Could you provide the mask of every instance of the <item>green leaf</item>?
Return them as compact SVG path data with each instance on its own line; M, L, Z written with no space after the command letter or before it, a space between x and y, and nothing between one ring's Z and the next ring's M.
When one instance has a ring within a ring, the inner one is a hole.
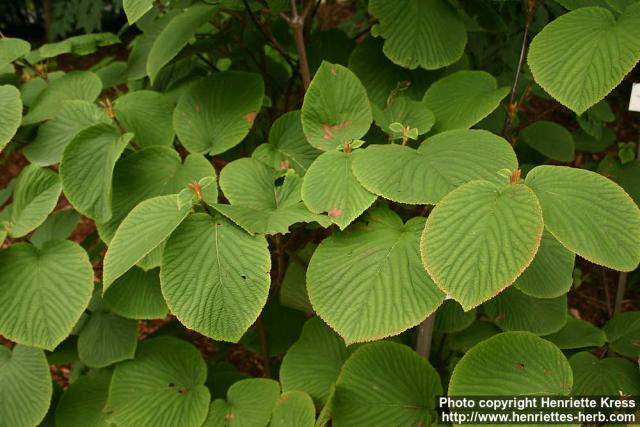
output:
M607 336L610 349L623 355L636 358L640 355L640 310L618 314L609 320L603 329Z
M333 426L337 427L346 426L353 427L379 425L431 425L435 420L435 397L442 394L442 388L438 374L428 361L416 354L411 348L395 343L382 341L363 346L356 351L345 363L336 384L335 395L333 402Z
M111 121L104 110L91 102L82 100L69 100L62 103L58 113L51 120L39 126L36 138L24 148L24 154L31 162L41 166L46 166L58 163L62 160L64 150L80 131L97 124L109 124Z
M170 337L161 337L144 341L140 344L135 360L118 363L114 371L109 392L109 407L113 412L108 422L124 427L152 427L169 426L200 427L206 419L210 397L210 393L204 384L207 376L207 367L198 350L189 343Z
M516 155L507 141L489 132L482 130L455 130L442 133L429 138L416 150L407 146L395 145L371 145L364 150L359 150L358 155L353 162L353 172L363 186L368 190L387 199L402 203L421 204L434 204L455 188L471 180L482 179L498 183L505 182L497 173L501 169L516 169L518 165Z
M428 217L421 243L421 252L424 265L437 286L468 310L491 298L513 283L531 262L538 248L543 230L542 212L535 196L529 188L521 184L505 185L501 187L486 181L472 181L461 186L444 197Z
M475 309L465 312L459 304L453 300L447 299L438 309L435 322L434 329L446 333L453 333L461 331L469 327L476 319L477 313Z
M602 135L600 138L596 138L586 133L582 128L573 133L576 151L581 151L591 153L598 153L604 151L616 142L616 135L610 128L602 128Z
M353 348L347 349L343 340L318 317L313 317L306 321L299 339L291 347L284 357L279 373L283 391L301 390L309 394L318 405L322 406L327 403L331 386L337 379L342 366Z
M506 331L527 331L539 335L546 335L559 331L567 322L567 299L566 294L556 298L539 299L531 297L510 286L494 298L484 303L483 308L489 319L494 321L500 328Z
M68 200L80 213L93 219L97 222L105 222L112 216L111 206L113 169L117 160L134 135L129 133L121 135L114 126L106 124L99 124L80 131L76 136L65 148L60 166L60 174L64 192Z
M51 81L35 100L29 111L22 119L22 125L34 124L46 120L54 118L59 109L60 104L68 100L83 100L93 102L99 95L102 89L102 84L100 78L92 72L86 71L72 71L57 79Z
M60 180L54 172L48 169L40 168L34 165L29 165L23 169L16 182L11 210L9 234L15 238L24 236L36 228L45 221L48 215L56 207L61 190Z
M39 424L45 416L49 407L52 394L52 383L48 364L43 351L17 344L12 351L4 346L0 346L0 410L3 425L14 427L29 427Z
M134 140L143 148L154 145L172 145L174 134L172 122L172 117L174 106L170 98L166 95L156 92L145 90L128 93L117 99L113 108L117 119L124 129L135 134Z
M52 241L44 244L41 249L26 243L17 243L0 251L0 334L13 341L51 350L69 335L88 304L93 288L93 270L86 253L79 245L69 241Z
M534 259L524 272L514 281L514 286L527 295L538 298L556 298L568 292L573 284L573 274L575 259L575 254L569 251L563 246L557 240L546 228L543 233L539 248Z
M147 72L152 82L154 82L160 71L167 64L185 47L200 28L212 18L213 12L217 9L217 5L202 3L197 3L185 8L168 23L155 39L148 55L146 67Z
M136 80L141 79L147 76L147 63L150 52L158 36L164 29L180 11L176 9L173 9L168 11L142 28L143 32L139 37L135 38L131 44L132 48L127 61L127 73L128 80ZM140 23L146 20L137 22L140 28Z
M398 215L386 209L379 209L370 213L367 228L344 233L334 233L320 244L312 256L307 274L309 298L316 313L345 339L347 343L370 341L397 334L418 324L437 309L444 299L443 293L437 288L423 269L420 261L419 244L421 231L424 227L424 218L416 217L404 224Z
M396 65L387 59L382 50L383 40L369 36L353 50L349 58L349 69L354 72L365 88L371 103L379 108L384 108L391 93L401 90L413 99L421 99L424 94L427 85L432 81L431 74L421 69L411 71Z
M55 409L55 417L56 425L68 427L108 427L107 419L108 413L104 410L107 403L109 387L112 375L110 371L104 370L92 371L88 376L83 376L71 383L62 395Z
M362 154L362 150L357 150L350 153L338 151L332 151L324 153L315 160L309 169L304 179L301 192L304 203L311 212L318 213L328 213L331 221L339 226L343 230L374 203L377 197L362 187L354 175L352 169L352 164L357 157Z
M301 193L302 179L293 172L286 174L281 185L277 185L276 180L282 175L256 159L250 158L243 158L234 161L225 166L220 175L220 186L231 205L213 204L214 208L251 234L285 234L289 232L289 227L296 223L317 222L325 227L331 224L327 216L311 213L303 203Z
M236 382L230 387L227 393L227 401L217 399L211 403L208 418L203 427L266 427L269 423L273 409L280 395L280 386L276 381L264 378L252 378Z
M567 322L563 328L552 334L542 337L550 341L563 350L572 349L576 349L588 347L602 347L607 341L606 333L589 322L568 316Z
M35 231L30 238L31 243L40 248L48 241L57 240L63 240L69 237L80 221L81 217L75 210L69 208L58 211L49 216Z
M588 7L578 9L561 16L546 26L533 40L529 49L528 62L536 82L549 94L579 115L602 99L617 86L640 59L640 47L636 42L640 35L640 3L627 8L618 20L609 10L599 7Z
M314 427L315 421L315 408L312 400L309 395L301 391L294 390L283 393L276 403L273 412L271 421L269 427Z
M454 350L461 352L465 352L479 343L501 332L501 330L491 322L483 320L480 320L475 322L470 326L462 331L451 334L448 337L449 346Z
M344 144L361 138L368 130L372 121L371 107L364 88L356 76L347 68L337 64L333 64L323 61L316 73L305 95L301 113L302 126L307 139L311 145L320 150L331 151Z
M288 307L308 313L314 312L308 297L306 285L306 272L308 264L313 252L317 246L313 243L309 243L302 249L294 254L296 256L291 256L282 279L279 295L281 304Z
M222 153L237 145L245 138L252 126L255 118L261 107L264 95L264 84L260 76L256 74L237 71L227 71L213 74L192 85L182 94L174 111L173 124L176 133L182 144L192 153L208 153L213 155Z
M113 175L112 217L109 221L98 225L98 230L103 241L110 242L117 228L132 209L142 202L150 198L178 193L190 183L196 182L207 176L215 177L215 170L209 161L203 156L195 154L189 155L182 161L179 154L173 148L156 146L145 148L117 161Z
M624 190L612 181L596 173L581 169L557 166L538 166L528 173L526 183L536 194L543 209L545 225L550 232L569 250L592 262L622 271L630 271L636 268L640 260L640 209Z
M103 284L103 292L107 291L114 281L125 273L165 240L178 227L191 211L191 206L178 207L177 195L155 197L140 203L130 212L118 228L112 240L104 259Z
M220 216L212 217L205 214L194 214L182 223L168 240L163 256L160 275L163 294L171 311L187 327L217 340L237 342L257 318L267 299L270 283L270 257L265 236L251 236Z
M573 371L574 383L572 394L575 396L597 395L608 396L616 396L623 395L630 396L640 394L640 375L637 364L621 358L610 357L603 359L599 359L594 355L588 352L580 352L572 356L569 360Z
M78 340L78 353L80 361L91 368L102 368L124 360L130 359L134 357L137 344L138 329L136 320L126 319L106 310L96 310L88 317L79 333Z
M0 68L2 68L16 60L21 58L30 52L31 46L29 42L18 38L2 37L0 40Z
M542 120L535 122L522 130L520 134L524 142L532 148L550 159L566 162L573 161L575 156L575 146L572 134L564 127L556 123Z
M373 35L380 35L385 39L384 50L385 55L393 62L401 66L412 69L420 66L426 69L438 69L454 63L462 57L467 40L467 35L464 23L455 8L445 0L403 0L392 2L381 0L370 0L369 5L369 12L381 21L373 30Z
M115 34L106 32L104 33L95 33L73 36L61 41L53 43L47 43L41 46L36 50L31 51L25 58L29 63L33 64L44 61L46 59L69 53L77 55L87 55L96 52L99 47L108 46L115 44L120 43L120 39Z
M147 271L134 267L115 281L104 294L104 301L109 308L115 313L121 316L133 319L162 319L166 317L168 309L161 292L158 270Z
M402 96L392 100L383 111L376 107L373 108L375 123L384 131L389 133L390 126L394 123L400 123L406 128L416 128L419 135L426 133L432 128L435 122L435 117L432 111L427 108L423 103Z
M132 25L148 12L153 6L153 0L123 0L123 8L126 15L129 25Z
M476 71L462 70L447 76L432 84L424 95L423 102L435 115L436 119L434 130L438 132L454 129L467 129L478 123L496 109L509 92L509 87L498 87L498 82L492 75L483 71Z
M562 352L553 344L528 332L504 332L481 342L468 351L456 365L449 384L449 396L476 396L541 395L566 396L570 393L573 382L571 367Z
M276 170L284 170L292 168L301 176L305 174L312 163L321 152L309 145L303 132L300 115L300 111L298 110L286 113L275 120L269 132L269 142L261 145L256 148L252 154L252 157L262 161Z
M0 153L11 140L19 128L22 118L22 111L23 107L20 93L15 86L7 85L2 85L0 88ZM0 52L2 52L1 44L0 46ZM0 41L7 39L0 39Z

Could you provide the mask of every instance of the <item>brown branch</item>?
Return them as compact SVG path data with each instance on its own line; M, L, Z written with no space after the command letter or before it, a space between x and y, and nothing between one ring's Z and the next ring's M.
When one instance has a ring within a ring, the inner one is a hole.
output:
M418 355L428 360L430 354L432 342L432 338L435 320L435 312L430 315L418 326L418 330L416 342L416 351Z
M305 22L315 3L315 0L308 0L302 14L298 14L298 9L296 4L296 0L290 0L291 6L291 16L281 13L282 18L287 22L293 33L298 57L299 70L305 91L308 89L311 79L304 38L304 32Z

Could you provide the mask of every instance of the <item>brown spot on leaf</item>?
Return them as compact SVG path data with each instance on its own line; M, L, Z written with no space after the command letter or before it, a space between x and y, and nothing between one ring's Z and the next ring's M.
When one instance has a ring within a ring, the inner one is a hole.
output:
M346 121L340 124L330 125L326 123L322 123L322 128L324 133L323 136L324 139L329 139L334 137L335 136L332 131L335 130L343 129L350 126L352 123L351 119Z
M331 74L334 76L338 75L337 74L336 68L333 65L330 69Z
M255 112L251 112L247 113L243 116L246 121L250 124L254 124L253 123L257 115L257 113Z
M342 215L343 214L343 210L337 207L333 207L328 211L328 215L333 218L336 218Z
M518 362L517 364L516 362L516 367L519 369L524 369L525 367L524 363L520 362Z
M279 170L286 170L290 168L290 164L288 160L289 159L283 159L279 164Z
M229 413L224 416L225 421L226 420L231 420L235 418L235 415L233 413Z
M200 103L196 103L194 108L196 113L199 113L201 111L201 107Z

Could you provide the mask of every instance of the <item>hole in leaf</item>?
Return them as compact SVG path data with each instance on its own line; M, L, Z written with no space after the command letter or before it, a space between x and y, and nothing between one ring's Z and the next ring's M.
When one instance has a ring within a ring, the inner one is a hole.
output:
M168 386L172 388L176 386L175 385L174 383L169 383Z
M247 279L247 276L245 274L241 274L242 279L245 280Z
M277 187L282 186L284 183L284 177L279 177L274 181L274 185Z

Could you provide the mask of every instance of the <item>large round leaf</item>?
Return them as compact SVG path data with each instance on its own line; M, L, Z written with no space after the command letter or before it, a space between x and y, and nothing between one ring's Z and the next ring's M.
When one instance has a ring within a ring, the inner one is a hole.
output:
M603 328L608 338L610 348L616 352L631 357L636 357L640 355L640 311L632 311L618 314L611 318Z
M124 427L167 427L179 425L186 427L200 427L205 420L211 395L204 385L207 374L206 364L198 350L189 343L170 337L161 337L142 342L139 347L135 360L123 362L117 365L114 371L109 392L109 407L112 412L109 422Z
M331 386L336 380L343 364L351 352L346 347L343 340L318 317L312 317L305 324L301 335L297 342L293 344L283 359L279 374L283 391L294 390L302 390L309 394L318 405L324 406L328 399Z
M20 93L16 87L9 85L2 85L0 88L0 152L13 137L20 125L22 117L22 103ZM1 41L5 39L0 39Z
M40 126L36 138L24 148L24 155L33 163L43 166L59 163L62 159L64 150L80 131L96 124L102 123L107 124L111 122L104 109L91 102L83 100L70 100L62 103L58 113L50 120Z
M640 209L624 190L612 181L596 173L581 169L557 166L538 166L528 173L526 183L536 194L543 209L545 226L566 248L595 263L623 271L630 271L636 268L640 260Z
M102 84L100 78L94 73L87 71L72 71L57 79L51 81L35 100L29 111L22 119L22 125L32 124L53 118L59 110L60 104L67 100L77 100L94 101L99 95L102 89Z
M409 220L405 225L398 215L386 209L372 211L368 218L369 224L365 229L344 233L336 233L323 241L312 256L307 274L309 298L317 314L344 338L347 343L370 341L397 334L420 323L440 305L445 296L433 283L422 267L420 260L419 246L420 234L424 226L424 219L420 217Z
M568 349L574 349L590 347L602 347L607 341L607 337L604 331L598 328L589 322L571 317L567 317L567 321L564 327L558 331L552 334L542 337L550 341L563 350Z
M368 131L372 121L371 107L364 88L356 76L348 69L340 65L330 63L323 61L316 73L305 95L301 113L302 126L307 139L312 146L324 151L331 151L344 144L360 138Z
M106 292L114 281L121 276L169 237L171 233L175 230L191 211L191 205L179 206L177 195L167 195L149 199L136 206L119 226L104 258L103 285L103 292Z
M113 312L121 316L133 319L161 319L167 316L168 308L161 293L158 269L143 271L142 269L134 267L114 282L105 293L103 297L106 304Z
M421 247L423 263L436 285L468 310L489 299L511 284L532 261L539 245L544 226L541 209L533 192L523 184L515 184L499 186L486 181L472 181L447 194L436 207L428 218L422 238Z
M161 284L163 294L171 311L187 327L217 340L237 342L255 321L266 301L270 284L270 256L264 236L251 236L221 216L214 217L204 214L194 214L182 223L169 239L164 251L161 269Z
M156 146L146 148L136 152L117 162L114 171L113 181L112 218L106 223L98 224L98 230L103 241L110 242L118 226L135 206L150 198L178 193L190 183L197 182L202 178L208 176L216 176L215 170L211 164L204 156L196 154L189 155L182 161L179 154L173 148Z
M9 233L12 237L21 237L26 235L42 224L46 219L48 215L55 207L58 201L62 187L58 176L52 170L40 168L34 165L29 165L23 169L17 179L13 195L13 202L10 206Z
M208 417L204 427L266 427L271 419L272 411L280 395L280 387L276 381L264 378L252 378L236 382L230 387L227 393L227 401L219 399L214 400L211 404Z
M632 396L640 394L640 375L637 364L625 359L612 357L603 359L599 359L594 355L588 352L580 352L572 356L569 360L573 371L574 385L572 394L576 396L598 395L607 396L616 396L623 395Z
M99 222L107 221L111 216L112 177L115 163L134 135L129 133L122 135L114 126L106 124L99 124L80 131L76 136L65 148L60 166L60 173L64 192L72 205L81 213Z
M107 422L108 414L105 407L107 403L108 394L111 377L111 372L107 370L98 370L90 373L89 375L80 377L70 384L61 397L55 409L55 415L56 425L68 427L109 427Z
M261 145L256 148L251 157L261 160L276 170L280 170L292 168L301 176L305 174L313 161L321 152L308 143L302 129L300 111L298 110L286 113L277 119L270 128L269 135L269 142Z
M558 18L544 28L532 41L528 57L528 62L536 82L552 96L579 115L602 99L619 84L640 58L640 45L636 42L640 37L640 3L629 7L617 20L611 11L600 7L588 7L577 9Z
M239 144L248 133L253 124L254 119L262 105L264 93L264 85L262 79L257 74L235 71L227 71L214 74L194 84L182 94L174 112L173 125L176 133L181 142L190 152L199 153L219 154Z
M380 35L385 39L384 50L385 55L395 63L404 67L413 69L420 66L426 69L437 69L452 64L461 58L467 41L467 36L464 23L453 6L444 0L397 0L393 2L382 0L370 0L369 5L369 12L381 21L374 29L374 34Z
M483 306L486 314L492 320L502 329L506 331L528 331L540 335L547 335L558 331L565 325L567 317L567 299L566 295L555 298L544 299L531 297L510 286L494 298L486 302Z
M423 102L436 115L436 122L434 129L438 132L454 129L467 129L479 122L497 108L509 92L509 87L499 87L496 79L488 73L483 71L476 71L462 70L442 78L430 86L424 95Z
M514 151L506 140L484 130L455 130L442 133L429 138L416 150L403 145L372 145L363 150L359 150L353 162L353 172L362 185L368 190L387 199L403 203L420 204L434 204L455 188L471 180L482 179L498 183L505 180L496 173L502 169L516 169L518 164Z
M568 361L559 349L551 343L528 332L505 332L481 342L468 351L456 365L449 384L449 396L507 396L540 395L563 396L569 395L573 382L572 372Z
M573 284L573 274L575 258L575 254L569 251L561 244L546 229L543 233L540 245L535 257L531 263L518 279L514 282L514 286L526 294L538 298L555 298L567 293Z
M78 337L78 355L81 362L90 367L101 368L125 360L133 358L136 350L138 333L137 321L124 318L105 309L101 309L93 312L83 324Z
M316 221L325 226L331 225L328 216L315 214L309 211L302 201L301 189L303 180L292 171L286 175L279 186L276 181L281 178L281 174L258 160L251 158L243 158L234 161L225 166L220 175L220 187L231 204L214 204L214 208L250 233L273 234L285 234L289 232L289 227L295 223Z
M21 343L51 350L70 334L89 302L93 288L93 270L86 253L82 248L73 242L57 240L45 243L41 249L26 243L18 243L0 251L0 334L11 340Z
M276 403L273 412L270 427L313 427L315 423L315 408L312 400L309 395L301 391L294 390L283 393Z
M114 111L117 119L124 129L135 134L134 140L142 147L146 147L154 145L172 145L174 134L172 122L172 115L174 106L170 98L166 95L151 91L142 90L128 93L117 99L114 105Z
M49 407L52 394L52 383L48 364L43 351L38 349L18 345L12 350L0 345L0 410L2 426L11 427L30 427L39 424L45 416Z
M363 346L355 352L344 365L337 382L333 402L333 425L337 427L345 426L352 427L380 425L430 425L435 422L435 397L443 393L438 374L428 361L420 357L411 348L395 343L382 341Z
M523 129L520 134L523 141L532 148L550 159L566 162L572 162L575 156L575 145L572 134L564 127L556 123L542 120L537 121Z
M362 187L354 175L352 169L353 160L362 154L362 150L357 150L350 153L335 151L326 152L319 156L313 163L304 178L301 193L304 203L311 212L318 213L328 213L332 222L336 224L343 230L374 203L377 197Z

